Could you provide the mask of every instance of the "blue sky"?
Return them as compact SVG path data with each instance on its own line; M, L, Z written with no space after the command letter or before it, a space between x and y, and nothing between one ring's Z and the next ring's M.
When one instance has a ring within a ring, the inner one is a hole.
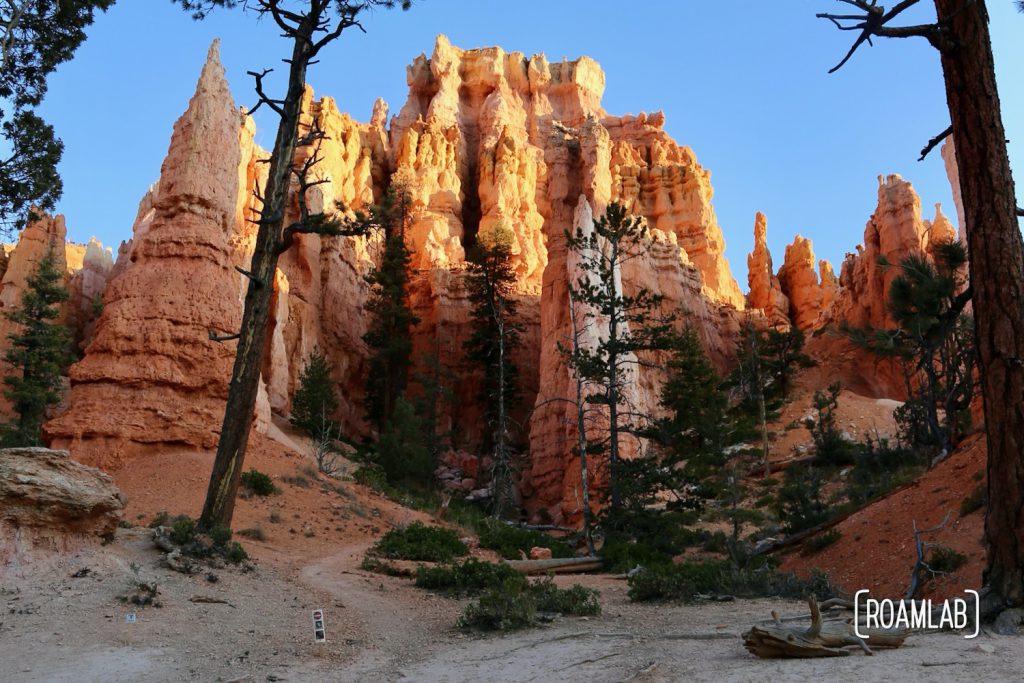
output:
M543 52L553 61L586 54L600 62L606 74L605 110L614 114L665 111L667 130L679 143L689 145L712 174L715 208L727 242L727 256L744 292L755 211L768 214L769 245L777 268L794 233L813 238L816 255L836 265L861 241L865 223L875 206L878 174L899 173L914 183L929 218L937 201L955 222L950 188L937 149L924 163L915 161L923 144L949 124L938 56L922 39L882 40L862 49L838 74L826 73L844 54L852 34L839 32L813 14L845 7L833 0L787 0L771 3L750 0L613 2L603 0L487 2L424 0L408 12L378 11L366 20L367 34L346 33L311 70L310 81L317 93L335 96L340 108L365 122L376 97L383 96L395 114L406 98L405 66L422 51L429 55L438 32L462 48L498 45L509 51ZM168 0L120 0L111 11L99 17L75 58L53 75L43 112L67 145L61 169L66 191L57 209L66 215L71 240L85 241L93 235L113 248L130 234L139 199L158 176L174 122L187 105L211 39L220 36L222 57L238 104L255 103L247 70L275 67L283 76L287 46L270 25L238 10L219 12L197 23ZM1012 161L1018 170L1024 165L1024 18L1009 0L989 0L997 73ZM266 115L258 118L258 142L269 148L276 122ZM907 15L908 23L928 20L929 1ZM282 81L269 78L269 92L280 92Z

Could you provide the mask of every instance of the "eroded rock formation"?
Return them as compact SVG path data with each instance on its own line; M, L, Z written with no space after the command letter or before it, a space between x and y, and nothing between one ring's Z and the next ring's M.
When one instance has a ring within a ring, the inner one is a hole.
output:
M556 63L495 48L460 50L440 36L430 57L418 56L407 70L409 98L388 124L386 104L378 100L368 123L356 122L327 97L318 100L306 89L300 134L314 125L327 133L314 174L325 181L305 197L313 211L363 211L396 182L412 197L412 221L406 236L414 253L409 299L416 316L411 392L422 397L425 376L442 384L454 395L437 406L438 431L453 434L453 449L477 450L484 428L480 395L481 373L466 364L462 347L471 332L464 273L466 255L480 232L502 224L512 231L523 338L515 353L522 399L514 417L522 429L514 436L530 453L520 481L528 511L558 521L574 521L581 511L572 409L559 399L573 394L573 380L558 349L570 336L568 284L574 273L564 241L564 231L585 226L613 200L647 219L651 248L622 268L626 294L645 288L664 296L664 308L694 326L719 370L729 369L743 308L760 309L769 322L792 322L807 331L848 318L853 324L883 323L885 293L892 276L877 265L879 254L895 260L915 249L923 249L953 228L939 211L931 224L920 219L920 204L910 185L894 176L879 184L879 207L868 223L861 255L848 258L838 280L827 262L816 264L809 240L797 237L776 277L767 247L765 216L756 216L754 249L748 258L750 297L745 300L723 255L725 243L713 209L710 176L691 151L666 135L663 113L613 116L601 109L605 74L588 58ZM233 268L248 266L260 204L253 192L264 185L267 153L254 143L254 122L234 109L214 47L188 109L177 124L160 178L141 201L131 240L120 247L115 265L90 244L81 256L79 303L94 300L104 272L103 310L83 361L72 368L70 409L46 426L56 445L71 448L76 459L112 467L159 444L212 448L219 428L234 347L208 341L208 331L232 332L238 324L245 281ZM286 417L304 360L316 348L328 355L339 390L339 421L352 439L366 436L362 397L366 378L367 275L380 258L380 235L334 239L302 234L279 262L257 414L264 427L273 413ZM656 412L663 359L655 358L637 370L629 395L639 412ZM299 163L315 150L299 148Z
M965 223L963 206L961 196L960 179L955 147L952 136L948 136L942 144L940 151L951 188L959 227L958 237L966 246L967 242L964 230Z
M84 359L69 371L72 385L69 410L44 427L54 447L70 449L79 461L104 467L116 467L129 457L145 453L158 444L175 444L208 449L214 445L221 420L234 353L233 345L216 343L207 338L210 330L223 334L235 331L240 323L237 276L231 267L228 237L234 228L240 156L237 136L241 120L227 87L215 42L188 109L176 123L159 182L140 211L126 265L104 292L102 313Z
M66 451L54 451L42 448L0 449L0 576L5 580L23 578L32 572L36 561L56 553L69 554L81 546L111 538L117 529L126 500L106 473L72 460Z
M8 348L8 335L16 330L4 314L20 307L21 299L29 278L47 252L52 250L57 264L64 264L64 286L69 290L69 299L62 307L61 323L69 327L77 348L84 348L84 343L91 335L91 328L98 311L98 298L105 286L113 263L112 253L93 238L87 246L66 241L66 221L63 215L50 216L40 213L21 233L17 243L4 245L0 263L0 353Z
M767 245L767 217L758 211L755 218L754 235L754 249L747 257L749 292L747 296L747 306L752 309L760 309L771 322L789 322L790 302L783 292L779 279L774 272L772 258Z
M786 247L784 263L778 274L780 285L790 304L789 318L794 325L805 331L814 327L820 315L822 306L822 288L815 269L815 257L810 239L796 235L793 242Z
M900 274L899 263L909 255L931 255L935 244L955 238L956 232L937 204L935 218L931 221L922 218L920 198L910 183L898 175L879 176L878 203L865 228L863 245L858 245L856 253L847 254L841 269L838 289L830 306L823 309L819 325L831 324L834 329L844 325L864 329L891 328L894 324L888 311L887 303L892 282ZM846 387L867 395L891 397L902 397L905 392L905 384L901 368L896 363L878 358L854 346L842 336L824 335L810 343L814 353L833 369L833 373Z

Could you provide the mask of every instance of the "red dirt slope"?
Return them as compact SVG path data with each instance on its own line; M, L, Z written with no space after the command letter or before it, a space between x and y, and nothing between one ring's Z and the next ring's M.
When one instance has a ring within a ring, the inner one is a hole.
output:
M920 530L938 525L949 511L949 521L943 529L924 539L945 546L967 555L968 561L953 576L940 578L933 582L927 596L937 600L961 594L965 588L979 588L984 565L983 530L984 507L960 519L959 511L962 500L978 486L977 475L985 473L986 443L983 435L974 435L965 440L949 458L921 477L913 484L861 510L836 526L843 535L839 540L813 556L804 557L796 549L784 559L783 570L806 574L814 567L828 572L836 584L850 593L863 588L871 589L873 597L901 597L908 587L916 556L913 535L914 521Z

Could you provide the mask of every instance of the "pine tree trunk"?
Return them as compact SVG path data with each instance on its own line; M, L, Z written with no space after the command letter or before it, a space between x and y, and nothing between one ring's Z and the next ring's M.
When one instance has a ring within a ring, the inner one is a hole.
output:
M250 277L244 304L244 310L227 403L211 479L199 524L200 528L230 527L256 402L273 289L272 285L277 264L296 144L301 103L312 46L310 31L304 38L301 34L295 38L290 68L287 95L281 106L282 113L272 154L260 223L250 268Z
M987 561L983 583L1004 605L1024 606L1024 307L1024 250L1015 210L1016 202L1000 110L988 26L988 13L983 0L934 0L938 18L946 22L942 63L954 141L956 146L970 260L970 275L988 446L988 504L985 521Z
M618 304L618 298L621 294L616 287L615 276L619 268L619 243L615 240L610 240L609 272L607 287L610 304L608 344L609 351L608 356L607 394L609 402L609 474L611 511L616 512L621 508L621 498L619 476L619 434L618 413L619 391L619 371L618 362L619 334L618 323L622 314Z

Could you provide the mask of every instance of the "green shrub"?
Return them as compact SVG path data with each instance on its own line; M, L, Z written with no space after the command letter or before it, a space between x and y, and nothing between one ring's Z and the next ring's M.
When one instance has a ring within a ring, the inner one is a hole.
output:
M549 577L531 584L531 593L536 601L537 610L541 612L549 612L575 616L595 616L601 614L600 597L598 591L576 584L567 589L559 589L551 578Z
M932 548L928 561L928 565L933 571L938 572L952 573L964 565L967 561L966 555L945 546L937 545Z
M919 452L890 445L886 439L875 442L868 442L857 456L849 478L845 492L850 502L860 507L919 475L923 466L922 458Z
M199 533L196 522L186 515L179 515L171 520L163 519L170 522L170 529L167 537L172 543L180 547L182 554L193 558L204 559L219 556L232 563L237 564L249 558L244 548L238 543L231 541L232 535L231 529L226 527L215 527L205 535ZM165 512L160 515L166 517Z
M449 561L456 557L462 557L468 554L468 549L455 532L449 529L427 526L417 521L403 527L397 527L386 533L372 549L375 554L391 559L397 559L417 561L442 562Z
M825 574L815 573L808 579L801 579L792 573L780 573L774 564L768 561L750 564L743 568L737 568L727 561L706 561L648 568L634 574L628 578L629 589L628 596L632 601L677 601L690 602L703 595L728 595L740 597L781 597L804 598L811 592L823 597L834 596L834 590Z
M814 554L835 543L842 537L842 533L837 529L833 528L816 535L804 542L801 552L802 555L809 555Z
M353 474L353 478L356 482L380 492L384 492L389 488L387 476L381 466L371 463L367 463L360 466Z
M166 526L171 525L172 519L166 511L161 511L152 519L148 525L148 528L153 529L162 526Z
M857 446L847 441L837 427L835 413L838 407L838 397L841 391L841 385L837 382L830 385L825 392L816 391L813 396L813 404L817 414L817 419L808 425L815 447L817 462L828 465L846 465L854 463L857 453Z
M277 489L270 476L253 468L241 475L241 484L250 492L255 495L262 496L266 496L275 493Z
M986 483L982 481L964 498L960 505L959 516L964 517L978 510L987 505L987 496L988 492Z
M238 564L248 559L248 555L239 542L231 542L223 547L223 555L227 561L234 564Z
M185 515L180 515L171 522L170 540L174 543L181 546L186 546L195 540L197 532L196 522Z
M725 561L708 561L699 563L690 563L645 567L628 578L629 591L627 596L634 601L666 601L670 600L691 601L699 594L728 592L726 577L730 565Z
M466 607L458 622L460 627L492 631L508 631L530 627L536 623L536 602L533 598L526 583L516 579L508 579L500 587L487 590L480 597L478 602L472 603Z
M521 553L528 553L532 547L541 547L551 549L553 557L558 558L572 557L574 553L572 547L566 543L541 532L521 528L510 525L500 520L490 518L482 522L477 530L481 548L493 550L506 559L521 559Z
M252 528L243 529L238 532L240 535L253 540L262 541L266 541L266 536L262 528L257 526Z
M604 562L604 570L613 573L620 573L628 571L638 566L647 567L670 564L673 557L652 546L642 542L621 541L612 539L608 539L597 553Z
M783 485L778 491L776 503L776 510L786 533L791 534L813 527L828 520L833 513L828 504L822 497L821 492L823 481L820 473L815 468L795 466L786 470Z
M214 547L219 548L225 548L231 540L233 535L232 531L230 528L222 526L217 526L210 530L208 534Z
M459 625L465 628L506 631L529 627L537 624L537 612L547 612L578 616L600 615L599 593L577 584L568 589L559 589L550 578L529 584L522 575L508 577L499 584L484 591L477 602L467 606L459 620Z
M474 558L470 558L461 563L449 566L419 567L416 573L416 587L441 592L452 595L477 595L486 590L498 588L508 581L520 580L526 582L525 577L508 565L503 563L495 564L481 561Z

